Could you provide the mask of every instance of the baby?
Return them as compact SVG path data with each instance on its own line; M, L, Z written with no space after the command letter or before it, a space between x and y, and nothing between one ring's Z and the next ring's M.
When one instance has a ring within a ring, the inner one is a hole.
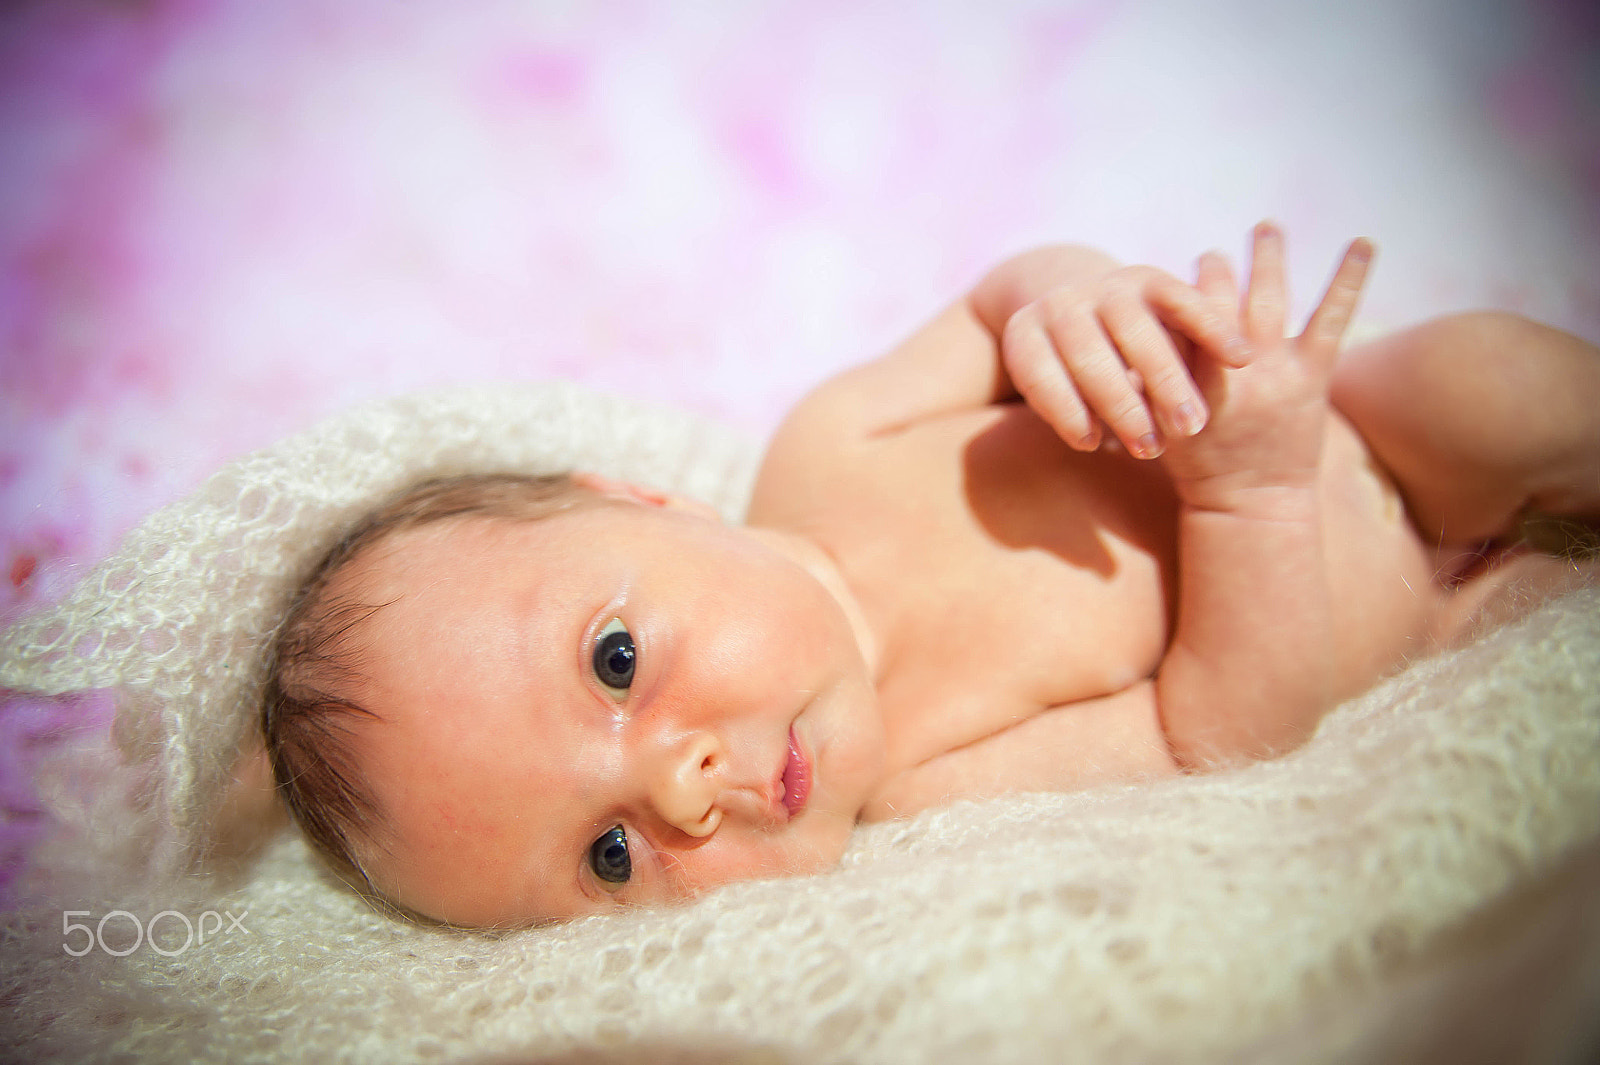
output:
M1286 338L1282 235L1262 224L1243 291L1221 255L1202 256L1195 284L1077 247L1043 248L1008 261L896 351L820 386L782 424L762 465L745 527L728 527L702 504L594 475L466 477L423 484L371 515L338 545L304 587L279 636L263 721L279 790L316 845L339 867L405 910L452 924L502 927L684 897L730 880L820 871L838 860L856 823L904 815L956 798L1144 779L1282 753L1308 738L1327 709L1409 658L1455 643L1533 594L1550 595L1591 577L1596 565L1508 547L1528 512L1600 519L1600 348L1506 314L1459 315L1339 354L1372 254L1366 241L1351 244L1303 334Z

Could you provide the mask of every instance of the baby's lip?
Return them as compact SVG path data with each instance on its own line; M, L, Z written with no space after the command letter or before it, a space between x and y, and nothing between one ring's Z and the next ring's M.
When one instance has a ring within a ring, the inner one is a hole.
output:
M812 767L792 726L788 736L788 753L781 777L782 791L782 803L791 819L802 811L808 800L812 784Z

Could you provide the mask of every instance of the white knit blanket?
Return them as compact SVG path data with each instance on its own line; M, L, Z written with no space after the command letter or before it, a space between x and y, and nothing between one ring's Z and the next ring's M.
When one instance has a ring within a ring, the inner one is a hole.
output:
M60 606L22 622L0 641L0 685L43 692L112 689L118 706L114 744L88 744L53 763L45 780L65 827L40 850L24 908L9 916L0 953L0 1055L10 1059L154 1061L1120 1061L1577 1060L1596 1044L1600 964L1600 589L1573 594L1460 652L1424 661L1332 714L1310 744L1279 761L1147 786L963 804L860 831L839 870L813 878L731 885L692 904L497 936L409 926L380 915L322 874L290 830L233 864L205 858L234 756L254 728L265 646L298 578L346 522L398 485L427 475L473 469L586 467L702 497L736 517L746 501L758 448L702 421L554 386L428 395L366 406L222 470L193 497L152 516Z

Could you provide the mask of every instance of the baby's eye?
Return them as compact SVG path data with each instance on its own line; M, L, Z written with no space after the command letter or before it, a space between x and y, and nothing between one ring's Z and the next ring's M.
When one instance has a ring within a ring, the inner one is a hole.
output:
M626 833L621 825L617 825L596 839L589 849L589 863L591 869L600 882L601 887L608 891L615 891L627 884L631 876L631 864Z
M633 639L619 619L613 619L601 631L596 639L592 659L595 676L612 695L620 698L632 684L636 662L636 653Z

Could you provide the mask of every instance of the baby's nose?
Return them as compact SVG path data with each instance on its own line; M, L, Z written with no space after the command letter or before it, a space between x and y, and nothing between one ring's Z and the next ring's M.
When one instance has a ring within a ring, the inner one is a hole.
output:
M722 812L716 801L721 787L720 778L725 770L726 752L718 739L709 732L695 732L673 746L658 764L650 782L650 799L662 819L691 836L704 837L714 833L722 820Z

